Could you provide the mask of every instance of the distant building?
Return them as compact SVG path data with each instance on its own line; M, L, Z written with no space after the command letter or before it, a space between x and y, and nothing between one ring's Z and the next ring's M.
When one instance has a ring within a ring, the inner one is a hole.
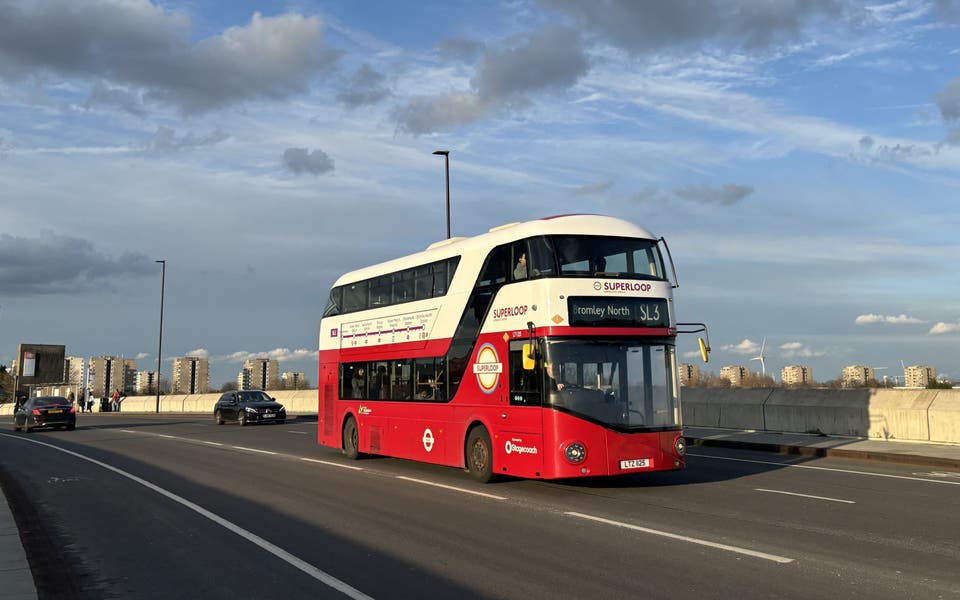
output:
M810 367L798 365L785 366L781 370L781 382L785 385L800 385L802 384L809 385L813 383L812 370Z
M742 386L745 378L749 375L749 371L746 367L738 365L727 365L720 368L720 378L729 380L732 387L737 387Z
M936 380L936 370L934 367L914 365L914 366L905 367L904 373L905 387L915 387L926 388L929 383Z
M97 356L89 359L88 368L88 386L92 391L93 395L98 398L109 397L115 389L120 389L124 393L128 393L134 390L136 379L136 359L111 356Z
M172 381L174 394L203 394L209 392L209 366L208 359L188 356L174 359Z
M297 390L305 388L305 376L303 372L285 372L281 374L281 379L284 389L291 390Z
M845 366L842 372L842 385L845 387L862 387L870 384L875 381L875 375L873 367L858 365Z
M249 359L244 362L243 368L238 377L238 388L242 390L248 390L253 389L266 390L277 389L279 385L278 373L279 367L277 360L262 358Z
M65 357L64 368L64 375L63 382L78 387L78 389L84 385L84 380L85 362L83 358L79 357L69 357Z
M137 395L151 395L156 393L159 380L158 372L154 371L138 371L136 374L136 380L135 391Z
M699 382L700 376L698 365L687 363L680 363L679 368L679 378L681 387L694 386Z

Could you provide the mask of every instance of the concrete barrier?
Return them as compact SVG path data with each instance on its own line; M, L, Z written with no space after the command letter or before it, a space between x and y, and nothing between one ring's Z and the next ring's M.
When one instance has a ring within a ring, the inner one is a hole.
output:
M930 441L941 442L960 443L960 388L950 390L939 390L929 408L929 421Z
M681 394L684 423L698 426L765 430L763 407L772 390L760 388L746 388L734 390L727 388L684 388Z
M810 388L741 389L737 388L693 388L683 388L682 395L684 423L691 426L745 429L800 433L815 433L896 440L960 443L960 390L890 389L851 389L845 390ZM762 397L763 401L757 406L757 399Z

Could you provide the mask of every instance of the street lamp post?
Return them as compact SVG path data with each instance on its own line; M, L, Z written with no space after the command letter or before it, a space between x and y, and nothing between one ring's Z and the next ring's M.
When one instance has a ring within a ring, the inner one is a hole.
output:
M166 259L162 260L157 260L154 262L162 264L161 292L160 313L160 323L158 349L157 366L156 399L156 413L160 413L160 391L161 369L162 344L163 322L164 295L165 283L165 273Z
M450 193L449 170L449 155L450 151L446 150L438 150L433 152L434 155L440 155L444 156L445 162L446 190L446 227L447 239L451 239L450 212Z

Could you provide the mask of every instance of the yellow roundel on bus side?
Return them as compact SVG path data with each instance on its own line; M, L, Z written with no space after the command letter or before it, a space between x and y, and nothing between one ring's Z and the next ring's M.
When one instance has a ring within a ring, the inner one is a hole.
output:
M491 393L496 389L502 370L502 364L495 348L491 343L486 343L482 345L477 354L477 358L473 366L473 371L477 379L478 384L482 391L487 394Z

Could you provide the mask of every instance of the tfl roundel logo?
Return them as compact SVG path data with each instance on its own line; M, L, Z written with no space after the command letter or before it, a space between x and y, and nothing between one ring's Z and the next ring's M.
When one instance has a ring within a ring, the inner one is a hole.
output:
M491 393L496 389L502 370L502 365L495 347L490 343L484 343L479 349L476 360L473 366L473 371L477 379L478 384L482 391L487 394Z

